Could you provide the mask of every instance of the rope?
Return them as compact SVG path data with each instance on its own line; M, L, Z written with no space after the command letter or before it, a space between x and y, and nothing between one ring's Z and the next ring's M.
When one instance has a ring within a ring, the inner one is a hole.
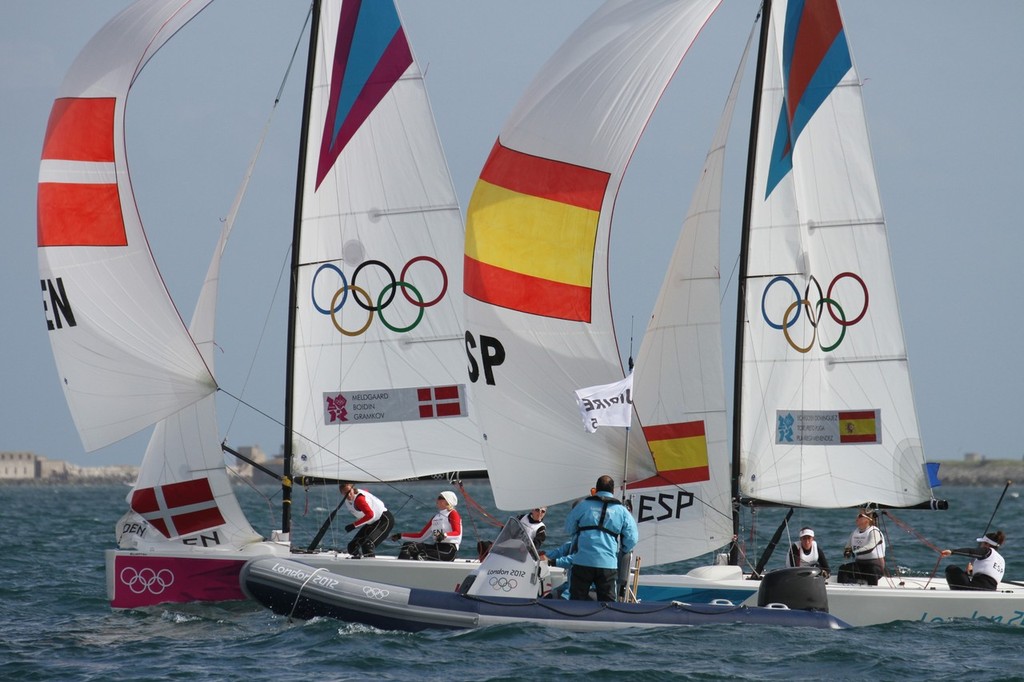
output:
M940 552L940 555L936 562L936 563L929 577L924 586L924 589L927 589L931 581L934 577L941 562L943 558Z
M883 516L887 516L893 520L895 524L908 533L918 539L921 543L937 552L941 553L941 549L917 532L910 526L899 519L888 510L883 512Z
M491 525L500 528L505 524L492 515L474 499L469 494L465 488L461 480L451 482L458 487L463 497L472 509ZM473 525L475 534L479 535L475 520L471 514L469 519Z
M317 568L304 580L297 591L293 605L288 615L288 622L291 623L293 618L294 612L296 610L298 602L301 596L301 593L310 580L318 573L322 571L326 571L326 568Z

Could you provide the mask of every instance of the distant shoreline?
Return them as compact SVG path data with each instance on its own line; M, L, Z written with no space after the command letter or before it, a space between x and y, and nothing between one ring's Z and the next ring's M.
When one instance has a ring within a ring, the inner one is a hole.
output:
M966 461L940 461L938 476L941 483L947 485L972 486L982 486L1005 485L1008 480L1024 484L1024 461L1018 460L992 460Z
M940 465L938 475L941 484L956 486L1004 486L1008 480L1024 485L1024 460L1001 460L991 459L975 461L945 460L936 462ZM133 484L136 472L131 475L114 475L108 476L86 475L65 475L46 478L22 479L0 479L0 485L38 486L71 485L81 486L92 485Z

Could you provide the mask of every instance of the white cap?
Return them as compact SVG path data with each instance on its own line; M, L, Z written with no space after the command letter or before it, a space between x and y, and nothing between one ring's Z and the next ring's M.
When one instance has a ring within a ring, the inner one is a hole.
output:
M815 535L813 529L808 528L804 528L800 530L800 537L808 536L813 538Z
M443 498L451 508L457 506L458 501L457 497L455 493L450 491L444 491L439 494L439 498Z
M981 543L986 543L992 546L992 547L999 548L1000 546L996 541L986 536L983 536L976 539L976 542Z

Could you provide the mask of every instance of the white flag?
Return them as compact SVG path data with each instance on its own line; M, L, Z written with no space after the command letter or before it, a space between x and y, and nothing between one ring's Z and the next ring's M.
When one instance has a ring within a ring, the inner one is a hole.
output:
M632 395L633 374L631 373L623 379L614 383L575 390L577 403L580 409L585 428L590 433L596 432L597 426L614 426L627 427L631 426L632 408Z

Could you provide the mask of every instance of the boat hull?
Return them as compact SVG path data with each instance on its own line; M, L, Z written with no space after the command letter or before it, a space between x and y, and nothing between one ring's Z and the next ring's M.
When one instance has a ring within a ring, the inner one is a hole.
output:
M866 626L898 621L945 622L958 619L979 620L1018 626L1024 625L1024 586L1001 582L998 591L950 591L943 578L933 579L905 577L898 580L882 580L878 586L837 584L833 576L826 587L829 612L852 626ZM662 601L679 600L700 603L721 599L749 605L757 604L759 582L747 579L737 566L707 566L679 575L642 575L638 587L638 598L648 601Z
M600 603L549 598L528 599L483 595L466 596L456 592L418 589L352 578L291 560L267 558L250 561L242 569L240 579L243 592L278 614L305 620L315 617L328 617L388 629L415 632L430 629L469 629L501 624L528 623L575 631L597 631L633 628L692 626L727 623L742 623L839 629L849 626L828 613L718 604L644 603Z
M141 608L168 603L216 602L246 599L239 582L239 574L245 562L262 556L284 558L295 557L288 544L265 541L234 550L215 550L185 547L175 551L148 552L125 550L107 550L106 555L107 596L113 609ZM477 561L430 562L401 560L391 557L353 559L349 554L334 552L321 552L301 555L304 562L350 577L377 580L427 589L449 591L457 588L469 573L480 565ZM564 580L564 572L553 568L552 576L556 585Z

